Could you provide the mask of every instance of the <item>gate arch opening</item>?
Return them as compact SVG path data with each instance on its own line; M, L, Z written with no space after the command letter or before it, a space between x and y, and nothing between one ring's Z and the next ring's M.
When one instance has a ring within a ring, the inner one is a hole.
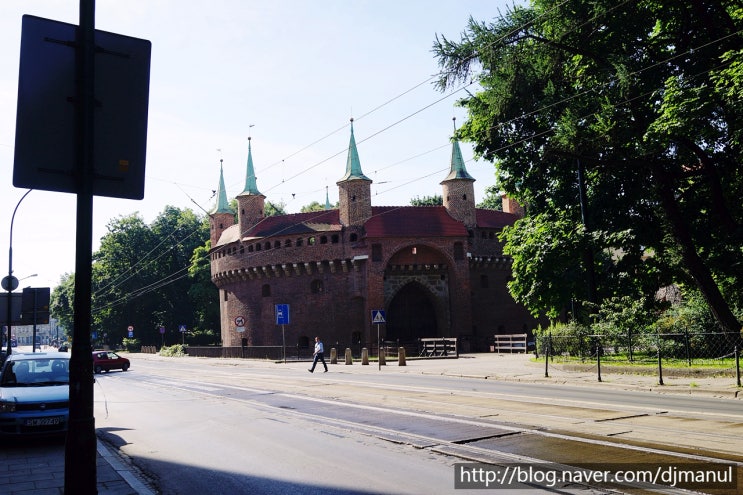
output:
M438 328L435 303L429 291L420 284L415 282L411 282L402 287L393 298L387 311L386 340L405 342L410 342L425 337L438 337Z

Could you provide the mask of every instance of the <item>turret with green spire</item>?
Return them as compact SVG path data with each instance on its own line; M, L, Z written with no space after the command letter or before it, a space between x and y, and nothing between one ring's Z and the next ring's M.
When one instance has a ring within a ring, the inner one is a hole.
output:
M225 229L234 224L234 212L230 209L227 197L224 181L222 160L220 160L220 173L218 189L216 193L217 197L217 202L214 209L209 212L210 224L210 239L212 247L216 246L220 236Z
M229 205L227 198L225 185L224 181L223 170L223 162L224 161L220 160L220 173L218 189L216 194L217 196L217 202L214 209L208 213L211 215L219 213L227 213L231 214L234 213L230 210Z
M345 175L337 183L339 190L339 215L341 223L346 226L361 227L372 216L371 199L371 180L363 174L355 141L353 126L353 119L351 119L351 134L348 152Z
M257 182L254 170L252 155L251 143L251 139L252 138L248 137L248 141L249 147L248 152L247 167L245 187L243 191L239 195L261 195L257 188Z
M245 188L236 198L238 203L238 222L240 226L240 237L244 236L250 229L264 218L264 208L265 196L257 190L256 177L253 164L251 142L251 137L248 137L248 153Z
M353 126L353 117L351 120L351 134L349 148L347 158L346 171L344 176L339 181L343 181L355 179L366 180L371 180L363 174L355 141Z
M452 140L452 150L450 167L450 171L446 178L441 182L442 187L443 205L452 217L462 222L469 228L476 227L476 219L474 191L474 184L475 179L467 172L456 135L456 126L454 123L454 130L455 134Z

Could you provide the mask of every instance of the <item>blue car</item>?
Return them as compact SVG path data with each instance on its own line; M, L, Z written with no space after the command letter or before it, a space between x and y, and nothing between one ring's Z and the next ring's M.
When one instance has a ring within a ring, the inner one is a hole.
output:
M67 432L69 416L69 364L70 354L62 352L13 353L5 360L0 377L0 435L46 435Z

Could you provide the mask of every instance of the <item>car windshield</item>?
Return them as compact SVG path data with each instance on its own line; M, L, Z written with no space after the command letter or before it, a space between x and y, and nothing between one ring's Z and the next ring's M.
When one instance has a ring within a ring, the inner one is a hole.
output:
M27 359L7 362L0 380L0 386L7 387L36 386L61 385L65 385L69 384L69 360L65 359L55 359L46 358L42 359Z

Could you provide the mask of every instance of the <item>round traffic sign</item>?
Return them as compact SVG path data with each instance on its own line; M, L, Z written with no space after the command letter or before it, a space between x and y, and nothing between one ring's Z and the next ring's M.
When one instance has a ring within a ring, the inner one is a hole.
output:
M245 325L245 321L244 317L240 316L239 316L235 318L235 325L238 327L244 327Z
M2 289L12 291L17 288L19 284L19 280L14 276L5 276L1 282Z

